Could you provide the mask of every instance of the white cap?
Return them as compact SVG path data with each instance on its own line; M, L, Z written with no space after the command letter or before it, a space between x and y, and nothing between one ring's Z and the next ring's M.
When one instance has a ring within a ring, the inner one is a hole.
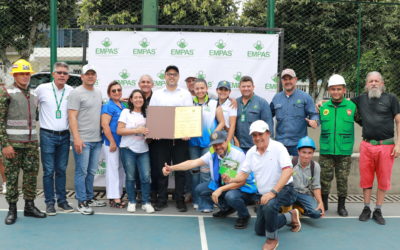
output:
M346 86L346 84L345 80L341 75L335 74L331 76L328 81L328 87L333 86L339 85L343 85Z
M289 69L284 69L281 74L281 78L282 78L287 75L288 75L293 78L296 77L296 74L294 70L292 69L287 68Z
M95 72L96 72L95 67L93 65L87 64L88 65L84 65L82 69L82 74L86 74L87 72L91 70Z
M258 120L254 122L250 125L250 129L249 135L250 135L254 132L265 133L263 132L269 131L269 126L265 121L261 120Z

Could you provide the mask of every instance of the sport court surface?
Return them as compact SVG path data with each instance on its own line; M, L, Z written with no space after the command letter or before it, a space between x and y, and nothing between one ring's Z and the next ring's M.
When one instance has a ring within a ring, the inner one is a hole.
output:
M22 211L18 211L18 219L16 224L9 226L2 223L6 213L5 209L0 210L0 249L141 249L169 249L174 250L185 249L260 249L265 240L264 236L255 236L254 227L255 218L252 219L248 228L244 230L237 230L233 228L235 217L219 219L201 215L165 215L155 214L151 215L139 214L113 213L98 212L92 216L84 216L78 213L59 213L55 216L42 219L24 217ZM279 231L280 239L279 249L400 249L400 239L399 235L400 217L396 216L386 216L387 225L383 226L378 225L372 220L362 223L355 217L344 218L330 217L318 220L312 220L308 218L302 218L302 231L293 234L286 226Z

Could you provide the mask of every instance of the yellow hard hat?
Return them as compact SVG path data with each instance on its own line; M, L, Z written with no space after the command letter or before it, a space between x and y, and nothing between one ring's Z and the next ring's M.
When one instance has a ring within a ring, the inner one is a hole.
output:
M13 63L12 68L10 74L13 75L15 73L34 73L34 70L33 72L31 64L27 61L23 59L20 59Z

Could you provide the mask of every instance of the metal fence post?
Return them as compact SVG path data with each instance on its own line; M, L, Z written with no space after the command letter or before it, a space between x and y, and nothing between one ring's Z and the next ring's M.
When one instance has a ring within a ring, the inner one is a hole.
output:
M50 47L50 72L52 72L54 63L57 61L57 0L50 0L50 38L51 42Z
M157 25L158 23L158 0L142 0L142 25ZM154 31L158 29L150 28L145 28L142 30L147 30Z
M267 13L267 27L270 28L275 28L275 0L268 0Z
M361 51L361 38L362 20L362 4L357 2L358 8L358 16L357 41L357 74L356 78L357 80L356 93L357 97L359 95L360 81L360 69Z

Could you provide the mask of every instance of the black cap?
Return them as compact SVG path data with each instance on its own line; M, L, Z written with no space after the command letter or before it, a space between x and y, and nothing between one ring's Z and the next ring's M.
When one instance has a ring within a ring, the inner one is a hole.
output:
M172 69L178 72L179 74L179 70L177 66L173 65L169 65L168 67L167 65L165 72L167 72L171 69Z
M225 142L227 138L227 132L224 130L220 131L215 131L215 132L211 134L211 138L210 145L211 146L215 144L217 144Z

